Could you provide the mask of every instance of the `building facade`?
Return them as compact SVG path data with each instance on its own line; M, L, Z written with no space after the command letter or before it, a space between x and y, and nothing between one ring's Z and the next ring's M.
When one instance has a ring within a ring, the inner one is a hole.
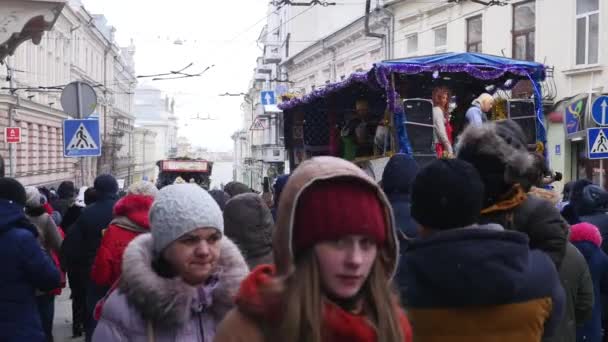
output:
M0 119L4 128L11 120L13 125L21 128L23 141L14 148L12 175L27 185L42 185L53 186L65 180L77 180L79 184L90 185L99 172L113 173L118 178L128 178L129 171L121 172L116 163L132 154L129 150L133 122L132 115L133 90L136 82L132 56L123 57L123 52L117 45L113 36L114 28L108 26L102 16L94 16L87 12L79 1L70 1L63 9L58 17L52 30L42 37L39 46L27 41L18 47L13 56L7 58L6 68L0 71L0 78L10 80L2 86L9 89L0 92ZM60 102L61 91L65 85L73 81L83 81L93 86L97 93L98 104L94 114L99 117L102 137L102 158L64 158L62 122L70 117L62 109ZM124 129L120 144L112 147L110 137ZM8 147L1 139L0 154L9 155ZM115 118L122 118L124 125L115 124Z
M564 173L566 179L590 178L599 183L604 180L605 174L599 162L587 159L585 128L595 126L590 117L590 106L586 105L590 93L595 97L608 91L608 54L603 53L608 45L608 30L602 29L608 22L608 8L602 0L537 0L501 1L487 6L467 0L456 0L432 2L424 1L392 0L388 1L372 1L367 28L363 4L347 16L350 20L320 36L314 37L315 30L306 31L305 27L315 27L319 22L312 14L330 16L331 7L317 8L299 16L282 11L303 11L289 6L279 11L279 34L275 43L264 45L264 59L258 62L255 78L263 89L284 88L293 95L301 96L327 84L345 79L353 72L369 70L373 63L388 59L420 56L446 52L478 52L543 63L548 66L547 79L542 85L548 135L547 151L552 169ZM300 34L304 42L300 45L293 45ZM285 87L267 80L286 81ZM580 109L573 115L567 115L572 108ZM567 121L569 117L580 117L580 121ZM278 46L278 58L273 53L277 50L269 47ZM269 62L278 62L277 68ZM566 127L576 127L566 132Z
M154 150L149 156L150 160L155 163L160 160L178 156L178 125L177 118L175 114L175 101L167 97L163 97L160 89L150 86L139 86L135 92L135 102L136 124L140 127L144 128L155 133L155 139L152 145Z
M145 180L151 181L156 179L157 175L156 161L154 157L157 132L141 127L135 127L133 133L133 137L132 141L133 145L132 149L134 158L133 169L133 177L132 181L135 182Z

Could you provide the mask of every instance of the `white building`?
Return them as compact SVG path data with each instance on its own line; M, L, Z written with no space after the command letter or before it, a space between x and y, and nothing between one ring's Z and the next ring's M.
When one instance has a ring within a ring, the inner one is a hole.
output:
M13 176L28 185L55 185L64 180L75 180L90 185L98 172L110 172L121 178L128 178L130 168L123 167L131 164L129 148L133 124L132 111L134 81L132 56L123 56L113 37L114 28L108 26L102 16L93 16L77 1L70 1L58 17L52 30L42 37L39 46L27 41L18 47L12 57L7 58L6 68L0 71L0 79L6 80L9 75L12 81L3 83L2 87L13 88L13 92L6 90L0 91L0 119L3 127L9 124L9 110L13 109L12 122L22 130L23 142L15 147L13 159ZM62 110L60 103L60 93L63 86L73 81L84 81L94 86L98 96L98 105L94 114L99 116L102 135L102 158L67 159L63 157L62 120L69 118ZM8 147L1 139L0 154L9 155ZM84 165L84 175L80 174L80 162Z
M276 105L262 105L261 91L274 91L277 97L287 92L289 86L287 71L280 66L283 61L299 53L317 40L347 24L362 14L364 6L359 0L345 0L334 6L312 6L306 7L275 4L269 4L267 21L258 39L263 51L257 62L250 88L243 104L243 129L233 134L235 159L234 164L235 180L243 182L260 192L265 178L271 183L277 176L286 172L286 156L284 150L283 123L283 115Z
M133 172L133 182L144 180L153 181L157 176L156 160L154 156L157 132L141 127L135 127L133 134L133 145L132 149L134 157Z
M608 20L608 11L603 0L539 0L503 1L504 6L485 6L468 0L422 1L392 0L383 2L376 9L377 1L373 1L368 30L366 33L363 12L334 31L327 32L293 53L285 54L287 39L292 39L307 27L315 27L316 20L303 15L282 26L281 31L292 29L288 35L283 34L277 44L281 46L279 74L282 80L289 80L290 91L300 96L326 84L342 80L353 72L368 70L374 63L387 59L419 56L445 52L477 52L541 62L549 66L548 79L543 85L546 114L552 111L552 106L561 99L578 96L556 107L557 115L551 115L552 120L547 120L550 163L555 170L563 172L567 179L592 178L599 183L600 162L586 159L585 130L566 136L563 121L564 107L580 100L586 101L586 96L592 88L595 95L608 92L608 54L603 53L608 45L608 30L600 29ZM583 123L579 128L590 127L587 108L583 106ZM256 80L261 72L269 67L263 65L257 69ZM296 22L305 18L309 23L297 25L293 31ZM369 37L369 31L379 37Z
M150 156L154 162L164 159L177 156L178 138L177 140L178 129L177 118L174 112L175 102L168 97L162 97L161 90L150 86L141 86L136 89L135 102L136 122L138 126L147 129L156 133L154 144L154 151Z

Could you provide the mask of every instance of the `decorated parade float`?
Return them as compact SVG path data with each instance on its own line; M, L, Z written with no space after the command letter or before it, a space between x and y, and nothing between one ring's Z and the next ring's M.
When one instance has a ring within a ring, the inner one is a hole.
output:
M352 74L348 79L316 90L303 97L285 100L279 107L284 111L285 125L285 143L292 169L311 156L326 155L336 156L355 162L378 179L388 158L395 153L406 153L412 155L422 165L444 153L436 150L436 127L433 120L433 106L438 93L449 97L449 110L446 105L446 119L450 123L454 145L465 126L465 114L474 100L484 93L492 94L495 106L487 116L489 120L501 120L509 118L516 120L525 131L530 149L544 153L546 143L541 84L545 77L545 68L542 64L477 53L444 53L434 55L386 61L376 64L368 72Z

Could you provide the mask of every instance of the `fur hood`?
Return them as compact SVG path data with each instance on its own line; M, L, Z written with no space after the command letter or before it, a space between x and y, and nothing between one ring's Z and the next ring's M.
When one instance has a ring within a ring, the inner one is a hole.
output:
M482 155L488 157L497 159L502 163L507 166L508 171L505 176L511 178L516 178L527 174L534 167L532 155L526 149L525 138L521 129L515 122L508 120L498 124L491 122L478 127L470 126L466 129L459 138L456 148L457 154L460 159L468 160Z
M249 272L248 266L236 245L225 236L221 240L221 250L216 272L218 279L216 284L197 288L189 285L182 281L179 277L170 279L159 276L152 268L153 254L153 242L151 234L142 234L132 241L125 251L123 261L123 270L119 286L120 291L125 295L128 301L142 316L143 320L150 321L157 325L169 327L183 325L190 319L192 311L199 305L199 293L206 292L211 292L211 298L207 298L207 305L211 305L210 310L213 317L219 322L232 307L241 282Z
M530 175L537 173L535 169L533 155L527 151L524 134L518 124L511 120L506 120L498 123L486 123L481 126L469 125L459 138L456 148L457 158L469 162L479 171L485 186L485 197L484 206L487 207L500 201L502 197L510 191L515 184L521 184L526 190L530 186Z

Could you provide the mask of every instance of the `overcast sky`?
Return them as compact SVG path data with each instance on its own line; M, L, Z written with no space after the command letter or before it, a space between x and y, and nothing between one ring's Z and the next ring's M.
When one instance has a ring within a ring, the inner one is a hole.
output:
M82 0L88 11L95 14L104 14L110 24L117 29L116 36L119 44L125 46L133 38L137 51L135 57L137 75L159 73L180 69L192 62L195 64L188 71L193 73L201 71L211 65L216 65L201 77L170 81L145 81L176 97L176 111L180 121L179 135L189 138L194 145L217 151L227 151L232 149L231 134L242 127L240 106L242 101L240 97L219 97L218 94L228 92L246 92L256 63L256 58L262 54L255 42L264 24L269 0L174 0L162 2L152 2L148 0ZM215 121L188 120L198 114L204 117L211 116ZM182 45L174 44L176 40L182 40Z

